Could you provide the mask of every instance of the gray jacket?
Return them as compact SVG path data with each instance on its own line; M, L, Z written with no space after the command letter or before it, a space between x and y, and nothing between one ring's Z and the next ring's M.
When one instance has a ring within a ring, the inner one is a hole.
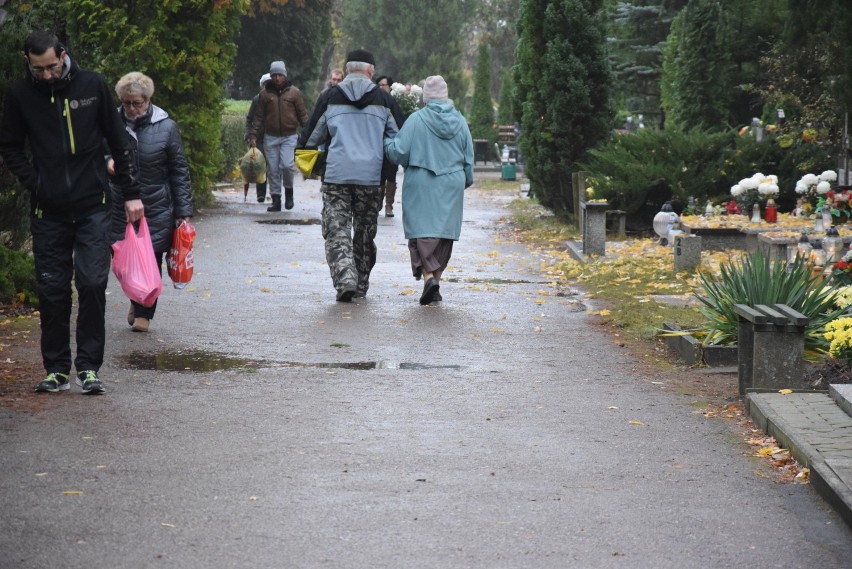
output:
M397 105L390 95L375 85L365 74L352 73L335 87L331 88L320 97L300 140L300 146L314 147L327 144L327 154L323 183L374 186L380 185L382 164L384 156L383 138L394 138L399 129L392 111Z

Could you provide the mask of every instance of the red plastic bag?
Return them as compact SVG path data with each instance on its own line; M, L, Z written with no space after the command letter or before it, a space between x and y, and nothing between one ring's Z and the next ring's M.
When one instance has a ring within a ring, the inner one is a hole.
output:
M194 226L187 221L184 221L173 231L172 244L166 258L168 273L176 289L182 289L190 282L193 275L194 261L193 252L192 248L196 233Z
M139 232L135 232L132 223L128 223L125 232L125 238L111 245L114 252L113 265L113 272L117 278L124 292L129 299L147 307L152 306L162 291L162 279L155 255L146 219L142 217L139 223Z

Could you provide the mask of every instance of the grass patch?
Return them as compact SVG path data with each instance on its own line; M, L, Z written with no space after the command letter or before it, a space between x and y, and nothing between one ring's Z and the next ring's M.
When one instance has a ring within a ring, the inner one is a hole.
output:
M555 216L547 209L539 205L535 199L519 199L511 202L509 206L515 228L526 242L559 250L564 250L566 240L579 238L579 234L571 224L566 223Z
M547 279L570 286L575 285L583 289L588 298L597 300L601 309L592 312L601 317L603 322L619 329L619 335L625 342L644 341L656 336L666 321L676 322L684 328L697 328L705 320L696 304L688 304L698 286L697 274L674 273L672 248L658 246L654 239L638 239L607 242L607 258L583 264L575 260L566 252L565 240L581 238L572 226L557 218L533 200L515 200L509 207L516 232L521 240L536 247L545 260L542 270ZM716 263L716 258L710 259L708 253L708 263Z
M223 113L228 114L240 114L245 116L248 112L251 102L250 100L241 100L225 99Z
M510 181L497 178L483 178L479 179L474 176L474 185L477 189L491 191L499 190L519 192L521 180Z

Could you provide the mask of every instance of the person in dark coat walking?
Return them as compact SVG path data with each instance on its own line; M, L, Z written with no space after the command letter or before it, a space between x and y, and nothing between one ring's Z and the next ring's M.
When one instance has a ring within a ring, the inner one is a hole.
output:
M264 133L263 151L268 165L267 175L272 204L266 211L280 213L282 204L282 183L284 187L284 206L288 211L294 207L294 175L295 169L294 156L299 130L307 123L308 115L301 91L288 81L286 67L283 61L273 61L270 66L270 79L259 94L257 109L254 120L247 136L247 142L250 147L256 147L258 135L262 129Z
M397 164L385 157L382 165L382 169L380 185L386 203L385 208L385 217L395 217L393 206L397 189L396 178L398 168ZM376 84L387 93L391 93L391 85L394 83L392 78L388 76L382 75L375 79ZM402 128L405 118L401 111L395 117L398 124L398 128Z
M122 77L115 86L115 91L121 102L121 113L129 139L134 147L139 170L140 193L145 209L145 215L151 235L154 252L161 274L163 258L171 246L175 226L190 219L193 214L189 169L183 150L178 126L163 109L153 104L154 84L150 77L138 72L131 72ZM147 307L132 301L127 320L133 331L147 332L157 306ZM114 206L112 237L113 242L123 239L127 220ZM119 189L113 186L114 195Z
M10 170L31 194L31 226L40 308L42 359L48 376L35 386L35 391L52 393L70 389L69 375L71 371L70 322L72 311L71 278L77 289L76 354L74 365L77 372L76 382L86 394L104 393L105 388L98 376L105 349L105 298L110 266L109 228L110 222L110 199L104 141L115 159L116 205L127 219L136 222L144 214L130 146L107 84L101 75L80 68L52 32L35 30L25 39L23 54L26 60L26 77L9 86L5 100L5 111L0 128L0 154Z

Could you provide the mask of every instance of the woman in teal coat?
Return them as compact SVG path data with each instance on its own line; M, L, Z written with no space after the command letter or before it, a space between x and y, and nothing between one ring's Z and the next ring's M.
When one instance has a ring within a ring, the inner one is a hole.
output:
M419 302L423 306L440 299L440 279L449 262L454 242L460 238L463 210L464 189L473 184L473 166L474 158L472 138L466 121L449 99L447 84L441 76L432 76L426 79L423 89L423 99L427 106L408 117L395 139L385 139L385 152L389 160L403 166L405 170L402 199L404 232L408 242L413 274L417 280L424 279L424 289Z

